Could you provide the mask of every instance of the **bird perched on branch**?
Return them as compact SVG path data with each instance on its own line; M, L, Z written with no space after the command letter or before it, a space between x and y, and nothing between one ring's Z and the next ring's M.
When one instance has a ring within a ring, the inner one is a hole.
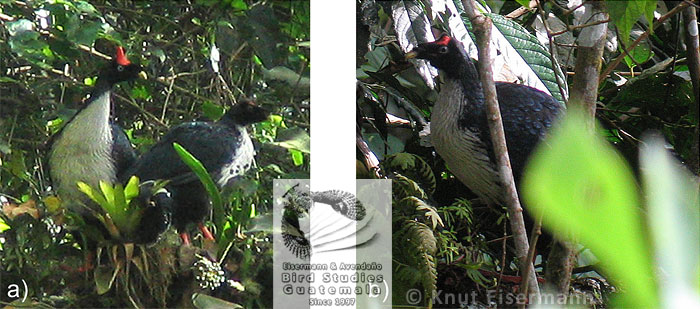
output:
M86 214L87 210L79 204L92 205L88 197L78 190L77 184L80 180L94 188L99 188L99 181L115 183L119 177L135 160L136 154L126 135L120 127L110 121L112 88L116 83L132 80L144 74L140 65L132 63L128 60L122 47L117 47L114 59L100 71L97 81L85 106L75 114L59 132L50 139L49 168L50 174L55 190L68 207L80 213Z
M482 87L476 68L458 41L447 35L443 35L433 42L419 44L414 50L407 54L406 58L416 58L428 60L434 67L439 69L444 82L432 112L430 127L431 141L437 152L445 161L455 176L481 199L490 204L505 205L505 191L500 177L486 115L487 110ZM563 106L549 94L528 86L505 82L496 82L497 99L499 103L512 170L517 184L530 155L563 110Z
M255 153L254 147L246 129L248 125L266 120L268 113L251 101L242 101L235 105L218 122L191 122L181 124L173 128L155 145L147 152L138 158L136 162L122 177L122 182L132 175L136 175L143 181L160 179L169 181L166 188L172 195L172 219L185 245L190 243L189 235L186 231L187 224L196 223L205 238L213 240L213 236L202 222L211 210L209 195L199 179L181 159L172 145L178 143L200 161L220 188L225 187L252 167Z

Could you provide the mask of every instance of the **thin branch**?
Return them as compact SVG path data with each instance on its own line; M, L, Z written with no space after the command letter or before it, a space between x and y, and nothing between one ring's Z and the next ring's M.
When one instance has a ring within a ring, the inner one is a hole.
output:
M170 85L168 88L166 95L165 101L163 105L160 120L162 122L164 122L167 109L169 102L170 97L173 91L173 87L176 78L171 78Z
M578 29L589 27L610 22L610 19L606 19L604 20L600 20L583 24L574 26L571 26L567 25L567 29L559 31L550 33L548 30L548 35L551 36L558 36L573 30ZM544 10L540 10L543 12L544 14Z
M530 239L529 249L526 262L529 265L533 264L535 256L535 250L537 242L541 234L542 219L543 215L541 213L538 217L536 222L531 232ZM526 291L528 290L530 281L526 280L523 285L522 289ZM523 272L522 277L528 277L530 268L525 268L525 272Z
M129 103L132 106L136 108L143 114L152 120L159 125L165 128L169 127L156 116L146 110L145 109L130 98L128 98L117 93L113 94L118 98Z
M554 36L550 34L549 29L550 29L546 17L544 8L540 8L540 15L542 19L543 24L548 35L549 45L549 53L550 61L552 65L552 69L555 71L554 74L558 89L565 103L569 100L564 90L563 84L566 82L562 81L559 75L556 71L557 67L561 69L558 64L555 57L554 42ZM539 0L538 1L538 5L540 4Z
M688 59L687 61L693 87L694 99L694 103L689 107L691 115L694 115L696 120L700 115L700 47L698 29L698 21L695 7L689 6L683 10L683 14L685 27L685 39L687 47ZM696 173L700 173L700 147L699 143L700 129L700 122L695 122L695 133L693 139L689 161L690 168Z
M507 150L505 137L493 76L490 53L490 45L492 24L491 20L477 11L475 0L462 0L467 15L472 23L477 40L477 47L479 51L479 73L487 108L487 121L499 168L499 174L505 189L505 198L510 219L518 259L521 263L520 268L522 273L526 273L525 268L530 268L529 275L525 280L530 282L530 291L521 291L526 298L528 295L539 296L539 289L533 265L525 263L529 247L522 210L518 196Z

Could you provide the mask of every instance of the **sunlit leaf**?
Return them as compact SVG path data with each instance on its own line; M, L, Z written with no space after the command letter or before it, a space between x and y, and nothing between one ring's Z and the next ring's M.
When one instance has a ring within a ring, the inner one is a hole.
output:
M136 176L131 176L127 184L124 189L124 193L125 197L128 201L138 196L139 194L139 178Z
M278 136L279 141L274 142L273 144L289 149L293 149L305 153L310 153L310 137L307 131L303 129L298 127L294 127L286 130L279 131L277 136Z
M295 166L300 166L302 165L304 160L302 152L294 149L289 149L289 151L291 155L291 157Z
M626 287L628 301L637 306L658 304L649 246L642 227L641 210L633 174L623 159L603 138L588 131L583 116L576 111L570 111L561 126L552 131L549 139L539 147L526 171L523 182L523 193L528 209L544 216L543 224L560 235L575 239L592 250L611 277Z
M223 208L223 202L217 186L201 162L190 153L183 147L177 143L173 143L173 147L185 164L195 173L206 189L212 201L214 220L217 226L223 226L225 219L225 211ZM221 236L222 231L220 230L217 234Z
M663 307L669 308L692 307L700 307L700 294L698 293L700 273L700 208L698 196L698 185L690 173L671 157L665 148L663 139L657 136L650 136L645 139L640 154L640 159L648 207L649 221L651 229L651 235L654 241L656 259L664 274L664 279L660 285ZM696 304L689 306L689 302Z

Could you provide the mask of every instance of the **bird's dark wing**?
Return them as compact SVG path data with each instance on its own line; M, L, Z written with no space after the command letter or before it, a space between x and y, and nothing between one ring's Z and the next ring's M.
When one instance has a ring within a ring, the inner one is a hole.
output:
M217 123L193 122L179 125L174 128L138 160L128 174L138 176L141 180L164 179L172 180L181 183L186 183L197 179L186 164L180 158L173 148L173 143L178 143L200 161L211 174L215 174L217 169L231 159L236 153L241 143L242 135L239 131Z
M563 110L563 106L551 96L534 88L523 85L503 82L497 82L496 87L507 143L511 163L516 180L518 180L530 154L545 135L548 130L554 123Z

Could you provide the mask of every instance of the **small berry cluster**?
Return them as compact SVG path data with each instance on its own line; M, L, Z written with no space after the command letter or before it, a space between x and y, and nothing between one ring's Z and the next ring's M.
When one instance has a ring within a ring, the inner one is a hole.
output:
M226 279L224 275L224 271L219 264L211 261L207 258L203 256L198 256L199 260L194 264L196 274L195 278L199 283L200 287L204 289L209 289L213 290L219 287Z

